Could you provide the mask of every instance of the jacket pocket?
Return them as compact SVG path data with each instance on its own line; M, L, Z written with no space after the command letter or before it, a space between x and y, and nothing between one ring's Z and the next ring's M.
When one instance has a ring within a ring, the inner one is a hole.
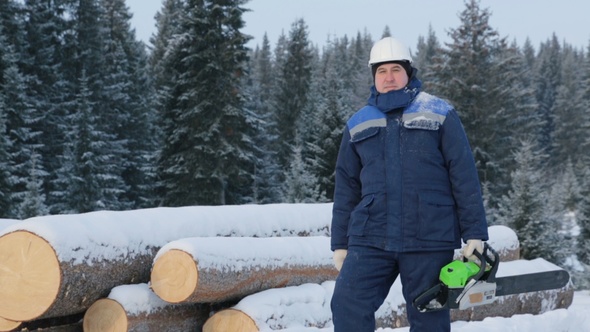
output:
M455 229L457 222L454 200L450 194L436 193L425 193L419 195L419 227L417 237L421 240L448 242L455 242Z
M361 131L351 134L351 142L354 143L362 142L363 141L378 134L379 132L379 128L381 127L369 127Z
M351 220L348 235L362 236L364 233L365 227L370 216L370 208L373 204L375 198L373 194L369 194L362 198L362 199L355 209L351 212Z
M362 131L358 132L352 136L350 141L361 158L364 161L372 160L378 156L382 153L382 144L378 143L380 128L378 127L370 127Z

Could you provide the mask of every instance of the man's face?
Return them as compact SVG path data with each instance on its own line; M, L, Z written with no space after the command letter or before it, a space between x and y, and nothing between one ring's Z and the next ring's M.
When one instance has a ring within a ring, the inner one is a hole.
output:
M380 93L385 93L390 91L403 89L408 83L409 79L406 72L402 66L398 64L394 63L386 63L379 66L376 71L375 76L375 86L376 90Z

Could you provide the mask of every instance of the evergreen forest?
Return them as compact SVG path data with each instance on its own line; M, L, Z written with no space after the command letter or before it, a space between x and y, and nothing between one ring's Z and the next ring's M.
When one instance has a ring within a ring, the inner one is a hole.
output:
M246 46L251 37L241 32L248 0L163 0L149 46L138 40L129 23L132 15L124 0L1 0L0 5L0 218L22 219L51 214L82 213L99 210L126 210L166 206L331 202L334 188L334 166L344 125L349 116L365 104L372 83L367 61L374 41L395 34L385 25L381 37L359 32L354 36L330 37L323 46L311 44L305 19L298 19L274 42L265 37L253 50ZM573 46L552 35L539 45L511 41L489 24L491 12L476 0L465 0L459 26L448 30L449 42L441 43L433 31L410 46L423 90L450 101L460 116L472 146L484 192L489 225L507 225L518 232L523 258L543 257L569 269L580 287L590 286L587 274L590 264L590 42L584 50Z

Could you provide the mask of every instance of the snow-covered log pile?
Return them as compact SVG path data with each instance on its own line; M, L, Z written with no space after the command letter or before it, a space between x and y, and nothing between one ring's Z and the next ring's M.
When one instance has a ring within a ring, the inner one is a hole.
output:
M321 328L331 325L330 301L334 287L334 281L327 281L321 284L310 284L263 291L246 297L233 307L217 312L208 319L203 328L203 332L251 332L286 329L298 326L315 327ZM452 320L482 320L486 317L497 316L508 317L517 314L537 314L556 309L569 307L573 299L573 288L569 285L561 289L498 297L494 303L465 310L452 310ZM394 328L408 326L405 304L402 294L402 288L399 278L392 287L383 305L378 309L376 316L378 328ZM537 259L533 261L519 260L501 263L497 276L514 275L553 270L560 268L542 259Z
M78 317L78 331L83 317L86 331L110 330L115 331L163 330L162 318L176 322L173 331L198 331L211 314L206 327L223 326L227 320L219 317L234 316L233 323L245 328L249 323L256 330L261 321L266 322L261 312L252 318L239 309L253 297L272 291L282 304L291 303L304 314L311 298L286 298L294 294L288 290L303 286L327 289L315 294L313 298L323 294L323 304L329 306L330 288L337 273L332 265L328 239L332 204L272 204L212 207L161 208L119 212L105 211L74 215L45 216L11 223L0 230L0 332L35 326L47 327L46 321L67 322ZM489 243L499 252L503 261L517 259L519 248L515 233L503 226L491 226ZM318 309L296 325L320 326L331 323L329 311ZM403 326L403 303L399 302L386 314L389 320L380 322L386 326ZM249 310L272 312L269 307ZM401 291L393 298L401 302ZM172 292L175 297L168 298L165 292ZM277 295L286 290L290 295ZM478 319L476 314L470 314L472 319ZM562 303L568 306L567 297Z
M145 283L149 282L152 263L157 251L168 242L187 237L213 237L246 236L262 238L280 236L328 236L331 213L331 203L321 204L282 204L227 206L220 207L206 206L171 208L159 208L117 212L103 211L73 215L58 215L33 218L12 224L0 230L0 317L15 323L69 315L83 312L98 299L106 297L113 288L119 285Z

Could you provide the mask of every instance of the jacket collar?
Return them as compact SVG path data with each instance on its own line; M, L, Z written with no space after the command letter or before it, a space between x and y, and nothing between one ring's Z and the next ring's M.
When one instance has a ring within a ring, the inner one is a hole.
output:
M368 105L374 106L383 112L389 112L395 109L407 107L421 90L422 82L413 75L413 76L407 86L400 90L391 91L383 94L377 92L374 85L371 88L371 94L368 100Z

